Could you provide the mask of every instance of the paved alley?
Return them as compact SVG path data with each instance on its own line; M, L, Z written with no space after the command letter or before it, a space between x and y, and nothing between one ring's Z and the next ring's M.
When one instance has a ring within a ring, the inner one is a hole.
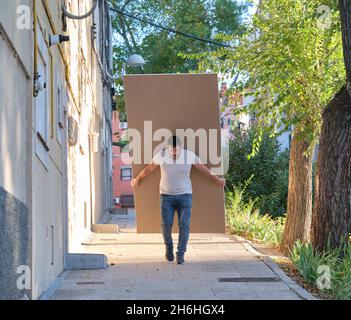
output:
M134 212L130 211L128 215L115 215L109 223L118 223L120 227L120 234L95 234L86 245L86 252L103 253L108 257L109 267L104 270L82 270L66 271L57 282L56 288L50 295L46 295L46 299L164 299L171 300L184 299L188 300L197 299L205 300L210 299L268 299L287 300L312 299L313 297L289 278L267 257L260 255L249 247L247 243L231 235L213 234L192 234L190 238L185 265L178 265L174 262L167 262L164 257L164 247L161 234L135 234ZM175 233L174 240L178 239Z

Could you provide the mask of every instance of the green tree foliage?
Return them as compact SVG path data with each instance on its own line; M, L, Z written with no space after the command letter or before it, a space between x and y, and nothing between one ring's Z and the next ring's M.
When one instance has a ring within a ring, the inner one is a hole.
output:
M240 19L236 18L241 16L242 12L243 6L239 6L237 2L233 2L232 0L215 0L214 3L214 10L213 14L214 18L213 21L213 25L216 29L217 32L224 34L240 34L244 29Z
M232 89L254 97L254 101L237 112L254 113L258 121L258 130L251 154L256 154L264 132L268 132L272 137L293 126L293 135L291 163L289 175L289 194L287 208L287 219L281 248L286 253L298 239L305 241L309 240L312 209L312 152L320 134L322 119L321 114L329 102L345 83L345 76L342 51L342 40L340 30L340 19L336 0L325 0L322 7L319 0L262 0L257 13L253 18L244 36L240 38L236 49L223 48L215 52L209 52L201 56L200 70L210 69L231 75L240 75L232 85Z
M343 61L339 14L336 1L328 0L322 3L330 8L330 13L319 9L320 1L314 0L266 0L261 3L259 13L255 15L236 49L223 48L193 58L201 58L200 71L209 69L228 74L233 77L237 74L241 75L232 88L233 91L240 91L247 95L253 95L255 99L247 108L239 111L255 113L259 119L260 135L264 130L272 134L277 134L293 125L295 136L306 139L312 146L318 136L321 123L321 111L345 83L345 75ZM233 44L237 38L233 35Z
M310 285L314 286L319 283L322 284L318 289L323 291L333 299L342 300L351 300L351 243L343 243L338 247L334 248L327 243L325 250L321 251L313 247L312 243L305 243L297 242L294 247L291 253L291 259L296 266L299 272ZM325 280L325 276L330 276L327 283ZM324 272L321 272L321 265L322 266Z
M286 211L286 204L288 189L288 181L289 163L288 150L281 152L277 139L271 138L265 134L263 135L260 148L259 148L255 157L247 157L251 152L256 133L255 129L251 129L245 135L237 129L234 133L234 139L230 143L230 148L229 169L226 177L227 183L227 187L231 192L236 187L245 188L245 201L249 201L249 199L255 199L255 205L258 207L261 214L269 214L273 216L282 216Z
M121 72L123 62L131 55L135 53L142 55L146 62L144 69L144 73L186 73L197 68L197 60L180 58L179 53L194 54L216 50L217 46L170 33L134 19L112 12L112 23L114 30L114 72ZM111 0L112 5L122 10L138 17L166 27L207 39L211 39L217 33L229 33L237 35L242 33L242 16L246 9L246 5L239 4L236 0L157 0L125 0L121 1ZM123 113L124 109L123 86L121 79L115 83L119 93L118 110ZM140 70L130 68L127 73L140 73Z

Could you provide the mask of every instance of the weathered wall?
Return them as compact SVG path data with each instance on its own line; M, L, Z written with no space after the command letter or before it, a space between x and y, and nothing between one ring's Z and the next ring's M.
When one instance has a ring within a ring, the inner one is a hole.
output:
M27 296L36 299L64 269L65 252L82 252L81 243L90 233L91 222L98 220L108 204L108 194L112 197L112 187L107 184L110 178L110 170L108 164L108 151L111 135L106 134L106 142L102 145L102 132L109 129L103 127L103 123L109 124L111 103L109 93L110 88L102 83L101 74L93 48L91 38L92 17L82 20L67 20L70 41L60 46L49 46L48 39L51 34L64 34L61 16L62 0L36 0L38 24L37 34L41 37L40 51L45 51L45 67L47 71L46 87L41 93L45 93L45 98L33 98L34 58L33 7L34 0L1 0L0 11L0 197L0 268L0 295L5 290L4 297L18 299L21 293L15 290L16 268L17 263L27 263L32 272L32 287ZM37 134L38 128L36 118L37 105L45 103L47 128L43 129L47 134L45 144L40 141ZM74 117L79 125L79 136L77 145L69 147L67 141L68 128L67 123L68 116ZM16 25L18 16L16 12L20 4L28 6L31 22L28 30L19 30ZM86 12L92 7L92 0L87 1L67 1L69 11L82 14ZM100 134L100 146L95 154L91 151L91 136L94 131ZM95 13L95 17L101 17L102 8L100 6ZM96 43L103 43L105 48L106 38L99 38ZM109 37L107 33L98 33L99 37ZM46 154L38 152L38 146L42 151L45 145ZM61 115L62 128L57 124ZM66 75L66 65L69 71Z
M47 142L48 149L46 162L39 156L38 149L41 143L37 136L37 129L35 109L40 102L40 97L33 97L33 111L32 134L33 142L32 157L33 175L32 182L33 190L32 194L33 198L32 206L33 210L33 264L32 268L33 286L32 290L34 299L38 298L41 294L60 274L63 270L64 249L63 224L65 211L63 211L64 203L64 182L63 169L64 165L63 152L63 145L66 141L59 141L59 136L64 131L57 126L59 109L61 110L63 122L63 111L66 92L66 85L64 81L64 65L57 46L49 47L47 41L49 36L56 32L62 33L62 24L59 18L59 2L47 1L37 1L37 12L38 25L37 29L38 41L44 41L40 46L39 50L47 50L48 54L47 61L47 77L46 88L39 95L46 93L47 129Z
M82 252L83 250L81 243L88 235L90 231L91 219L91 199L90 195L92 191L91 185L89 160L90 156L90 144L89 140L90 128L90 124L92 116L92 107L94 100L92 96L92 92L95 88L95 78L92 82L89 73L94 66L91 59L92 51L90 46L88 47L85 37L89 36L88 29L92 22L92 17L80 21L76 20L67 19L67 26L70 37L70 41L66 45L67 59L70 69L70 79L73 91L69 93L68 116L73 118L78 123L78 140L76 144L68 146L68 157L67 161L68 177L68 252ZM73 12L86 12L85 7L91 6L91 1L88 1L78 9L76 0L70 6L69 10Z
M22 299L26 294L29 298L31 295L31 290L22 289L17 287L17 279L21 274L17 274L18 266L31 266L31 259L30 255L31 251L31 221L30 212L25 204L9 193L5 189L0 186L0 227L2 231L0 234L0 250L1 254L0 265L0 300L5 299Z
M29 78L32 68L29 62L32 56L28 48L31 48L31 42L32 36L29 30L16 31L16 4L20 1L14 1L6 0L1 2L0 19L0 64L1 68L0 83L0 128L1 132L0 141L0 186L2 186L10 193L14 195L21 201L26 203L26 180L24 160L26 159L26 142L27 114L30 109L31 105L28 101L28 94L31 84ZM19 58L14 58L16 54Z
M111 109L110 88L103 83L101 70L98 62L99 58L103 63L107 63L102 58L103 48L100 43L106 43L106 37L102 42L101 38L109 35L101 33L103 26L102 22L103 10L101 5L103 1L100 1L98 7L93 16L81 21L68 20L68 26L71 44L69 48L70 56L70 70L72 75L77 74L77 77L72 77L72 85L80 107L80 112L75 107L71 95L68 114L76 120L79 128L77 145L68 147L68 206L69 210L68 225L69 252L80 252L84 251L81 245L82 241L90 234L91 224L98 222L108 205L106 198L108 194L112 199L112 186L108 185L109 173L107 165L108 150L111 146L111 138L104 133L108 129L110 113L105 112L105 108ZM98 38L94 41L99 57L93 49L93 43L91 39L91 27L94 21L96 25L96 33ZM91 3L87 2L80 7L81 12L85 12L91 7ZM97 135L97 148L93 151L93 135ZM70 9L77 13L78 9L73 5ZM107 23L106 15L103 22Z
M31 83L30 79L31 69L31 53L28 49L33 39L29 29L18 31L16 24L16 9L18 4L26 5L30 7L31 1L17 1L5 0L1 2L0 19L0 67L1 71L0 82L0 210L0 299L21 299L26 295L31 298L31 290L23 290L17 287L17 279L21 274L16 273L19 266L27 266L30 273L31 263L31 223L32 219L31 202L31 137L30 133L31 113ZM26 281L30 284L30 274Z

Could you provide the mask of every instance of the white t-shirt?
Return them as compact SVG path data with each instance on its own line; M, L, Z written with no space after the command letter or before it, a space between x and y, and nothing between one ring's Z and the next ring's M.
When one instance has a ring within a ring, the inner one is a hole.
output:
M174 160L171 156L168 150L162 150L155 155L152 160L153 164L160 165L161 174L160 185L160 194L168 194L172 195L183 194L192 194L192 186L190 176L191 169L192 165L200 162L200 160L196 154L189 150L181 149L181 150L177 158Z

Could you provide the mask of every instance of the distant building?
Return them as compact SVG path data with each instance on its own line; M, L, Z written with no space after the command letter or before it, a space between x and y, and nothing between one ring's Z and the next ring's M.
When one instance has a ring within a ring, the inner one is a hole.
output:
M131 158L128 152L123 152L124 159L127 159L126 163L121 159L121 155L123 150L122 147L117 146L113 146L113 188L114 208L127 208L134 207L134 200L133 191L131 186L132 174ZM118 112L113 112L112 128L114 136L113 140L117 142L118 141L122 141L125 134L126 134L128 127L128 123L120 121Z
M242 132L246 132L249 127L254 124L255 118L247 114L241 114L239 115L235 114L235 110L240 107L246 105L249 101L241 95L237 94L233 94L229 96L227 93L228 89L227 85L224 81L221 85L220 94L221 119L221 129L229 129L229 138L232 139L234 130L239 128Z
M244 107L248 105L253 102L253 96L248 95L244 97L238 94L234 94L228 97L227 93L228 89L227 85L224 81L221 85L220 94L220 105L222 110L221 115L221 129L229 129L229 139L233 139L233 132L235 128L240 129L240 131L244 133L251 127L255 125L257 120L255 114L245 114L245 113L238 115L235 114L235 110L239 107ZM280 150L283 151L290 148L291 135L291 131L286 131L277 137L277 139L280 145Z

